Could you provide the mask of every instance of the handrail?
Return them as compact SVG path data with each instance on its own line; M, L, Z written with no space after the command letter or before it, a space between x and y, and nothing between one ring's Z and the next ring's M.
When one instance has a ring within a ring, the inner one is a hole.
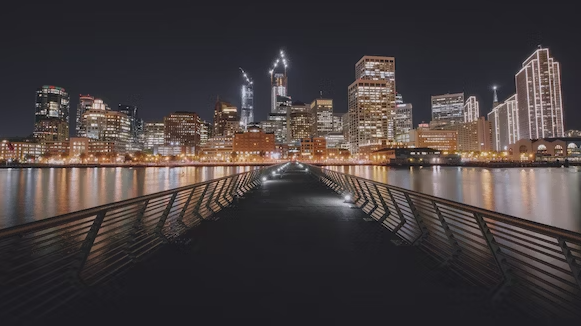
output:
M331 189L343 195L350 195L353 203L407 243L418 247L444 266L478 287L490 292L493 302L507 304L526 309L533 314L543 318L581 318L581 240L581 234L465 204L343 173L311 165L309 171Z
M41 317L78 296L89 286L107 281L153 252L163 244L169 243L205 219L211 218L215 213L232 204L240 197L260 184L263 178L280 165L273 165L237 174L78 211L0 230L0 314L0 318L21 318L25 316Z

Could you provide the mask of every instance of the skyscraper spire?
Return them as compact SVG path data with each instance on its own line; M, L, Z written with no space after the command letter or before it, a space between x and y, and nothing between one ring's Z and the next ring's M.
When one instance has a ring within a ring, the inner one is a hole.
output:
M498 103L497 86L493 86L493 108Z

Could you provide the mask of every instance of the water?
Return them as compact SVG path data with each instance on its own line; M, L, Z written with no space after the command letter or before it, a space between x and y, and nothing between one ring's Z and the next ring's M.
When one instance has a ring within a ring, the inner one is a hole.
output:
M337 171L351 174L376 181L420 192L491 210L574 231L581 232L581 171L571 168L493 168L433 167L393 168L382 166L342 166L329 168Z
M171 167L125 168L50 168L0 169L0 228L4 228L75 211L174 188L221 177L250 170L256 167L224 167Z

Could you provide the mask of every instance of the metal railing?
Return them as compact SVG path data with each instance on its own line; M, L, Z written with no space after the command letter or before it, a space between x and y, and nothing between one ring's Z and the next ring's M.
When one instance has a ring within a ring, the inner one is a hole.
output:
M232 203L239 197L261 183L261 177L277 167L271 166L204 182L71 213L10 228L0 230L0 314L16 318L28 315L43 315L76 297L87 287L109 279L141 259L163 244L169 242Z
M417 246L454 272L478 287L489 292L494 302L525 309L541 318L566 318L579 319L581 315L581 234L545 225L401 188L322 168L311 166L311 172L326 185L338 193L350 197L355 205L409 244Z

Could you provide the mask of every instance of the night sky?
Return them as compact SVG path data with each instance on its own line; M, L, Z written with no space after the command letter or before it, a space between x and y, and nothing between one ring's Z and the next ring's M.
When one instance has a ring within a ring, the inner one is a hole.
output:
M295 101L311 102L322 90L324 96L334 100L335 112L347 112L347 86L354 81L354 64L364 55L383 55L396 57L396 89L414 107L414 125L430 119L430 95L465 91L466 96L476 95L481 102L481 115L489 113L492 102L491 85L499 86L499 99L503 100L514 93L514 75L538 44L549 47L554 57L561 63L566 129L581 129L581 113L575 95L580 89L580 45L574 9L561 6L523 6L483 2L477 7L405 9L386 4L384 9L379 5L348 2L344 4L300 6L291 1L286 8L277 8L275 3L244 7L241 0L234 5L216 1L190 8L170 6L162 3L106 6L99 2L61 4L47 1L37 5L14 3L3 6L0 20L1 36L0 87L1 101L0 137L29 135L33 131L35 92L42 84L65 87L71 96L71 119L73 121L79 93L100 97L114 109L118 103L139 105L141 115L146 121L159 119L174 111L194 111L210 121L216 96L240 106L240 86L243 80L238 68L243 67L255 82L255 120L266 120L270 101L268 70L282 48L289 59L289 93Z

